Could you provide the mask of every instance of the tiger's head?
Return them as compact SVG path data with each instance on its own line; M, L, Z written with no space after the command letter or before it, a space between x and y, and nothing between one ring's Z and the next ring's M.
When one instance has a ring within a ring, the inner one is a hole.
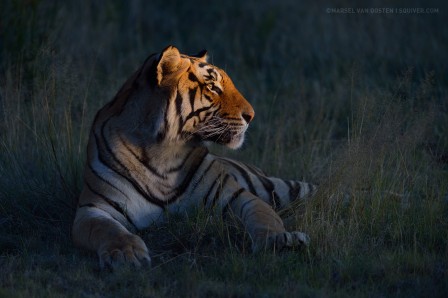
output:
M168 141L211 141L222 144L234 149L240 147L244 140L244 134L254 116L253 108L235 87L228 75L221 69L208 63L206 51L203 51L197 55L190 56L179 53L177 48L169 46L161 54L150 56L134 78L129 80L119 93L123 93L127 98L126 90L130 88L140 88L147 92L134 91L136 100L142 103L143 107L138 108L138 104L133 105L137 107L132 117L129 113L128 117L140 118L138 127L146 131L153 130L150 134L156 133L158 142ZM153 119L151 120L136 116L136 112ZM130 83L137 80L137 84Z

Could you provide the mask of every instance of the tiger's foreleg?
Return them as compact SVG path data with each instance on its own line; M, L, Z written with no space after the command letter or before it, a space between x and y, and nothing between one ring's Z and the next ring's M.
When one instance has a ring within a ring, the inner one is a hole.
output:
M108 267L114 268L117 265L124 263L132 264L138 267L144 264L150 265L151 262L146 245L140 237L130 232L119 222L108 213L92 205L88 206L79 207L76 213L72 233L73 240L76 245L97 252L101 269Z
M270 205L248 191L243 191L235 197L228 203L232 213L240 219L252 240L252 249L254 253L266 249L273 250L271 249L281 250L282 248L289 247L301 246L309 244L309 238L306 234L297 231L291 232L287 232L279 215L274 211Z

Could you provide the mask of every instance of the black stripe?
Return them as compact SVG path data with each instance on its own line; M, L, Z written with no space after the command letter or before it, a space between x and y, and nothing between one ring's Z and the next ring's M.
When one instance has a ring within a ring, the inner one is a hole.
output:
M258 175L257 177L260 181L265 189L265 190L269 196L271 204L271 205L274 209L275 210L279 207L281 206L280 198L279 198L277 193L275 191L275 186L273 182L270 179L263 176Z
M189 96L191 108L192 111L194 111L194 106L195 98L197 91L198 87L193 88L189 89Z
M199 120L202 122L207 121L205 120L209 120L217 113L214 111L206 111L208 112L204 113L202 119L200 114L199 116Z
M280 198L276 192L274 190L272 193L272 201L271 199L273 209L276 210L280 209L282 206Z
M230 164L240 173L247 184L249 188L249 190L252 194L257 195L257 193L253 184L250 178L250 177L245 169L235 161L232 160L222 159L221 160Z
M194 82L199 82L199 81L196 75L191 72L190 72L188 76L188 79Z
M133 74L121 87L112 100L102 109L100 111L107 108L114 106L117 101L122 98L124 93L132 90L137 88L137 82L141 74L145 67L145 64L156 54L152 54L147 57L140 68L136 71ZM145 75L147 76L146 79L151 87L152 89L157 83L157 61L154 61ZM121 114L129 99L132 93L128 93L130 94L126 94L126 98L124 102L116 114ZM133 78L132 85L126 89L125 88L128 81ZM94 122L96 122L96 116Z
M181 162L181 163L176 166L174 166L168 169L167 172L167 173L171 173L176 172L182 169L185 165L185 164L191 156L192 154L195 150L195 148L191 150L190 150L188 154L186 156Z
M91 172L98 178L103 182L110 186L111 187L115 189L125 196L125 197L129 199L129 197L120 189L116 186L112 184L112 183L105 179L101 176L98 173L92 166L90 162L88 162L88 167Z
M241 118L233 117L229 117L221 116L227 120L233 120L241 122Z
M224 92L218 87L213 84L211 85L213 86L211 90L219 94L220 95Z
M222 215L224 216L227 212L229 207L231 207L231 205L235 199L239 197L245 190L244 188L240 188L240 189L234 192L229 200L226 204L227 205L223 208Z
M249 164L244 164L248 170L248 171L257 176L262 175L262 176L266 176L266 173L265 173L260 169L256 167Z
M178 90L176 97L175 104L176 102L176 111L177 115L179 118L178 129L178 133L180 134L183 128L182 111L182 104L183 100L182 95L181 95ZM188 119L184 120L187 121Z
M193 111L185 118L185 122L189 120L191 118L195 116L197 116L201 113L208 110L212 107L212 105L210 106L201 108L195 111Z
M208 202L208 199L212 191L217 183L219 183L222 177L223 173L220 173L216 179L215 178L212 184L209 188L206 194L203 198L203 206L206 207Z
M216 161L216 159L214 159L204 171L199 179L194 184L190 191L191 195L194 192L198 185L202 182L203 178L207 176L207 174L211 169L213 165Z
M104 129L106 124L111 118L105 121L101 127L101 135L105 149L115 163L119 165L121 169L118 168L112 164L108 163L99 152L98 157L103 164L107 165L114 171L126 180L131 183L135 190L143 197L148 201L164 209L164 202L151 194L146 193L136 181L132 177L129 171L120 161L115 155L112 150L106 139L104 133ZM94 133L95 139L97 144L99 144L97 135Z
M100 110L112 108L118 101L124 98L123 103L122 101L121 106L117 107L117 111L113 113L115 114L113 115L120 115L124 110L134 90L138 88L137 83L138 76L142 69L141 67L138 74L134 73L132 77L127 80L116 94L112 101L107 104L104 108ZM130 86L126 86L126 83L132 78L133 78L132 85Z
M291 202L299 198L300 193L301 189L300 183L299 183L295 181L285 181L289 188L289 194L290 200Z
M85 184L90 191L102 199L112 207L118 212L122 214L129 223L137 230L139 230L138 229L132 220L121 206L116 202L108 198L102 194L93 189L93 187L86 181L85 180Z
M146 78L146 81L150 84L148 85L152 88L156 87L158 82L157 77L157 69L158 61L155 59L152 63L148 70L145 74ZM145 63L156 54L152 54L147 58L143 64L143 65L147 64Z
M169 193L174 193L173 197L165 201L165 205L167 205L175 201L183 194L185 190L190 184L193 178L203 162L208 153L207 149L203 147L201 147L195 150L196 151L200 150L201 151L197 153L199 155L191 165L189 170L181 184L172 191Z
M168 113L171 100L166 100L166 103L164 115L164 123L162 131L160 131L157 137L157 140L159 143L163 141L165 138L169 126L168 117Z
M275 187L273 183L267 177L261 176L257 176L257 177L263 186L267 194L271 195L274 190Z
M245 125L241 123L240 119L239 121L235 121L227 119L228 118L224 118L221 120L225 121L225 122L227 125L232 127L233 128L237 128L244 127Z
M203 94L204 97L207 101L212 102L213 102L212 98L208 95L207 94Z
M95 207L97 206L92 203L86 203L88 204L83 204L78 206L78 210L80 208L88 207L92 207L97 208Z
M214 207L221 194L221 190L225 187L225 185L230 177L228 174L226 174L223 180L218 187L219 187L213 198L211 206L211 208L215 208Z
M217 159L213 160L210 164L204 171L203 176L202 174L201 179L205 176L206 176L208 172L209 172L213 165L217 160L215 160Z
M127 144L122 138L119 134L119 139L122 144L146 169L156 176L160 178L164 179L168 178L164 174L160 173L157 169L150 164L150 160L145 151L143 147L142 150L142 155L141 157L136 154Z
M109 154L112 158L121 168L121 169L118 168L104 160L100 154L98 154L101 162L107 165L126 180L133 185L135 190L141 194L145 199L154 204L158 206L163 208L163 201L155 196L146 185L146 191L142 188L138 182L133 178L129 170L118 158L113 152L110 146L105 137L104 132L104 128L106 123L109 119L103 124L101 131L103 142Z

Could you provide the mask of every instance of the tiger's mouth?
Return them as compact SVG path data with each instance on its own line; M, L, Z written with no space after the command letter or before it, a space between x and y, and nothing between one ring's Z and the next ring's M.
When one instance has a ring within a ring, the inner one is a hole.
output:
M235 149L240 148L244 141L244 132L237 133L233 132L226 132L219 136L217 136L211 139L210 140L222 145L224 145L232 149Z
M194 134L204 141L211 141L221 145L224 145L232 149L238 149L244 143L245 133L248 127L248 124L236 124L232 122L228 123L222 120L218 123L205 125L198 129L198 131Z

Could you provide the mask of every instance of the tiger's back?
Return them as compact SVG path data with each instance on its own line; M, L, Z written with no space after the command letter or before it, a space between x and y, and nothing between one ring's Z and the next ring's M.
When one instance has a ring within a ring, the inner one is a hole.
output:
M279 247L306 244L309 238L303 233L286 231L280 218L273 210L285 206L295 199L306 196L314 190L313 186L307 183L268 177L258 169L233 160L216 156L208 152L205 141L211 141L236 149L244 142L244 134L254 115L252 107L234 86L232 81L224 71L206 62L206 53L195 56L185 56L173 47L168 47L159 55L151 55L142 66L123 86L112 101L99 111L92 126L88 147L88 153L84 176L84 187L80 197L73 230L75 244L97 252L102 267L116 263L129 262L137 265L151 261L145 243L133 233L163 219L164 214L187 210L192 206L201 206L222 214L230 212L240 218L253 241L253 250L274 246Z

